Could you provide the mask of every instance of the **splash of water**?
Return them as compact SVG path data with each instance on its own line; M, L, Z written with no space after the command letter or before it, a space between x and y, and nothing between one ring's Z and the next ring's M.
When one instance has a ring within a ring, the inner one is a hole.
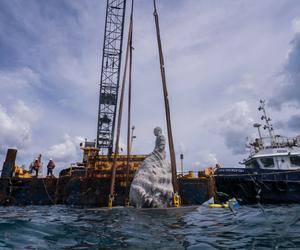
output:
M165 150L166 140L162 133L161 129L158 127L154 129L154 133L156 137L155 148L153 152L146 158L137 171L132 182L130 190L130 204L131 204L139 208L144 207L156 207L161 208L166 207L171 205L173 194L172 178L171 171L171 165L167 162Z

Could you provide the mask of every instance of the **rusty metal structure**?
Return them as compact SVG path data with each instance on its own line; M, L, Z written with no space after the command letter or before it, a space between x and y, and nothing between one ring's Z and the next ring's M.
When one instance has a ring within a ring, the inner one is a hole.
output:
M115 126L118 97L120 73L121 66L122 52L123 37L126 0L107 0L104 37L101 74L99 100L98 118L97 129L97 148L108 154L112 153L114 138L114 132Z

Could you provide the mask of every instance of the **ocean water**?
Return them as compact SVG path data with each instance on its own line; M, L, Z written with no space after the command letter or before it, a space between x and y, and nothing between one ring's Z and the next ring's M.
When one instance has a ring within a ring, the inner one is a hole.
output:
M228 209L212 209L204 205L191 209L170 209L166 210L122 208L104 209L91 209L60 206L3 207L0 208L0 249L300 249L300 205L263 206L243 206L233 212Z

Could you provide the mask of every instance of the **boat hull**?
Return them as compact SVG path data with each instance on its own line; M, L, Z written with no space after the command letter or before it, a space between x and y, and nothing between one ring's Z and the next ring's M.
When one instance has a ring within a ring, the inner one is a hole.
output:
M106 207L108 203L108 199L110 188L110 179L108 178L87 177L77 176L65 176L58 178L33 178L29 179L13 178L0 178L0 205L16 205L20 206L31 205L51 205L58 204L91 207ZM179 178L178 182L183 205L200 205L212 197L214 187L212 178ZM124 206L125 202L126 187L123 179L116 179L114 206Z
M16 150L9 148L3 168L2 174L0 180L0 205L51 205L58 204L93 207L106 207L108 204L108 199L110 192L111 176L113 164L111 156L106 156L98 155L97 149L91 149L87 148L85 155L87 159L84 166L72 166L61 171L59 177L35 178L27 175L23 175L16 177L15 168ZM130 186L136 171L147 156L143 155L132 155L130 160L129 169L127 167L127 155L118 155L116 159L116 169L113 206L124 206L126 197L129 191ZM213 196L213 178L207 177L199 177L195 178L185 177L178 178L179 193L182 199L183 205L200 205L209 199Z
M300 170L276 170L274 171L258 169L234 168L221 168L216 171L215 175L215 179L217 198L222 202L231 198L237 198L241 204L254 204L256 203L273 204L300 203Z

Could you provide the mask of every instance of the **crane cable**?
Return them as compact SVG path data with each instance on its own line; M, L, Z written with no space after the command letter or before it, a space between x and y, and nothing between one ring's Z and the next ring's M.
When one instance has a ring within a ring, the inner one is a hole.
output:
M132 84L132 63L133 53L132 55L133 49L133 33L132 31L129 43L129 68L128 97L128 110L127 139L127 160L126 179L125 202L125 206L129 206L129 173L130 167L131 147L131 104ZM133 12L134 0L132 0L131 11L130 19L131 29L133 31Z
M125 62L124 71L122 81L120 99L120 103L118 113L117 130L115 148L113 159L111 178L110 193L108 199L108 207L112 209L114 197L115 182L116 174L116 163L119 152L119 144L121 128L122 116L124 98L125 90L125 85L126 81L128 64L129 58L129 53L131 49L132 40L133 22L133 8L134 0L132 0L131 14L128 34L128 38L126 51Z
M172 133L171 118L167 87L165 69L164 57L163 54L161 38L160 34L159 17L157 11L156 4L156 0L153 0L154 9L154 13L153 13L155 20L156 33L158 46L159 58L160 62L161 78L163 87L164 101L165 105L166 119L168 136L169 148L171 164L173 189L174 189L173 203L175 207L179 207L181 204L181 200L179 194L179 190L177 180L176 158L175 155L174 145Z

